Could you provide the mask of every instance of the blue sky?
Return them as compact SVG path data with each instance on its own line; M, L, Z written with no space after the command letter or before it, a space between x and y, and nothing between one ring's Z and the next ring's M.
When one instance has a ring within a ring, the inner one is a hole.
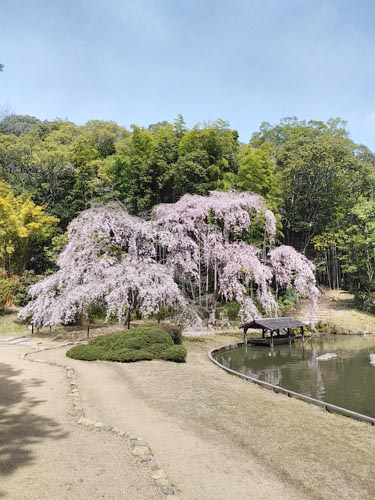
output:
M79 124L91 119L113 120L126 127L133 123L146 126L161 120L171 121L181 112L189 127L199 122L221 118L229 121L232 127L239 131L241 140L246 142L264 120L275 124L284 116L296 116L302 119L326 119L338 116L346 120L353 139L375 149L375 2L367 0L155 0L0 0L0 62L6 66L0 77L0 108L9 107L18 114L28 114L43 119L66 118Z

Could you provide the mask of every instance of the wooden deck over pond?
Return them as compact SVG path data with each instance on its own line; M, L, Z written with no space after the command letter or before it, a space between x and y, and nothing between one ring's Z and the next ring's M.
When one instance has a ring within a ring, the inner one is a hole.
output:
M239 327L244 329L244 343L247 344L249 340L250 344L274 347L274 345L293 343L297 335L291 331L299 328L303 339L304 335L304 328L306 324L294 318L288 317L280 317L278 318L260 318L244 324ZM262 338L253 338L247 339L247 331L250 329L262 329Z

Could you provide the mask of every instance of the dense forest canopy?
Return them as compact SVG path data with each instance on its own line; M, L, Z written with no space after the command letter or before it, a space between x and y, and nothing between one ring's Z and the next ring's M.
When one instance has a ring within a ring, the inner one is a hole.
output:
M241 144L238 133L222 120L200 124L189 129L180 115L173 123L159 122L146 128L133 125L129 130L112 122L92 120L81 126L64 120L44 121L29 116L7 115L0 122L0 208L3 215L0 228L0 254L2 265L0 280L0 305L14 294L19 302L25 301L24 287L55 268L56 257L66 243L65 234L68 224L84 210L115 200L125 206L130 214L148 217L153 207L160 203L176 203L185 193L205 195L212 191L247 191L262 195L276 215L278 222L277 240L279 244L289 244L316 262L319 283L333 287L343 287L354 292L361 306L372 307L375 291L374 269L375 259L374 221L375 155L366 146L354 143L350 138L345 122L339 119L320 121L301 121L296 118L286 118L276 125L263 123L247 144ZM247 238L257 237L256 232Z

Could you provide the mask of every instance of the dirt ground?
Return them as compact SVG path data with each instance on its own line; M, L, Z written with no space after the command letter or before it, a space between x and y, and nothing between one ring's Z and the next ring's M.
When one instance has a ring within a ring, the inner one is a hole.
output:
M334 324L339 328L354 333L375 333L375 315L367 314L359 310L354 307L353 295L343 290L337 290L323 289L319 298L318 305L317 320ZM311 307L309 301L303 300L297 312L297 316L304 320L306 316L309 312Z
M341 416L329 414L319 408L271 392L229 375L212 364L207 358L207 350L219 344L233 342L233 338L220 336L186 340L189 361L183 365L159 361L124 364L97 362L92 363L70 360L68 364L74 367L87 418L102 421L139 435L149 443L158 461L166 471L182 499L301 499L305 498L322 499L371 499L375 488L375 431L373 427ZM63 348L37 354L38 358L66 362Z
M0 348L0 498L12 500L109 499L158 499L165 498L144 469L138 466L131 455L127 441L111 434L90 430L76 424L70 414L71 410L65 371L61 368L33 363L19 359L19 354L25 352L25 347L7 346Z
M187 337L183 342L188 350L187 363L181 364L157 361L128 364L78 361L67 358L64 347L29 355L74 367L86 418L106 423L144 439L150 446L158 463L164 470L181 500L314 499L373 499L375 489L375 429L367 424L325 412L319 408L269 391L227 374L208 360L206 351L218 345L235 342L237 337L225 335ZM19 354L32 349L22 346L8 346L0 345L0 499L114 499L138 500L165 498L144 467L131 454L129 443L117 435L93 430L77 424L73 417L65 370L59 367L35 363L19 358ZM353 310L350 296L337 292L328 292L320 300L320 316L358 331L375 331L375 318ZM46 345L48 339L38 339Z

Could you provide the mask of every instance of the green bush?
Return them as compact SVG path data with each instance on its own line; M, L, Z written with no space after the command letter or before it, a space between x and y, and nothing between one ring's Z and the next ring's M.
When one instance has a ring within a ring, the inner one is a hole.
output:
M102 336L96 338L92 340L86 345L79 345L72 348L67 352L67 356L76 359L89 361L98 360L102 360L122 362L132 362L142 360L162 359L170 361L180 362L184 362L187 354L186 349L180 345L174 345L171 335L165 331L164 326L156 325L154 326L148 325L121 333Z
M172 339L174 344L179 345L183 344L182 343L182 326L180 325L171 324L167 323L162 323L157 326L161 327L164 330L170 335Z
M239 313L240 309L240 304L237 302L228 302L225 307L227 316L230 321L234 321L238 320Z
M366 312L375 314L375 292L370 292L356 291L354 295L354 301L355 305L357 308Z
M4 310L6 304L11 304L13 300L13 296L14 292L17 282L17 277L8 278L4 275L0 274L0 311Z
M97 347L90 345L77 345L69 350L67 353L68 356L74 359L84 360L89 361L93 361L97 360L104 359L105 351Z
M281 315L290 314L291 311L293 311L298 303L298 297L294 289L288 288L284 293L279 296L278 303L281 314Z
M187 353L186 349L181 345L174 345L166 350L162 353L161 358L165 360L177 362L185 362L186 357Z
M28 293L30 286L34 284L46 276L37 275L32 271L27 270L19 277L15 286L14 293L14 304L24 307L29 301L30 297Z

